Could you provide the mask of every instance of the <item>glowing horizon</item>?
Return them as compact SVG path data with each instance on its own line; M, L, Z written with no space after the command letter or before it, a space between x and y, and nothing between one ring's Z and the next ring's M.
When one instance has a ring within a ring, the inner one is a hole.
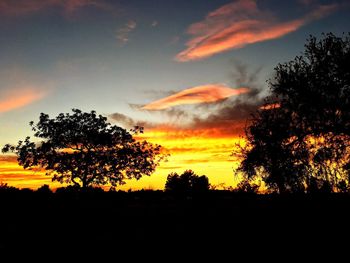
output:
M171 131L153 130L142 135L137 138L141 140L145 139L150 142L162 145L165 152L171 154L166 162L164 160L151 176L145 176L138 180L126 180L126 184L117 187L117 189L124 190L132 189L136 190L145 189L163 190L166 180L167 175L172 172L182 173L184 171L190 169L200 175L205 175L209 178L209 182L213 185L235 186L237 182L232 169L238 164L231 155L231 153L236 143L242 142L240 138L235 136L222 138L202 136L190 135L183 141L183 133L176 131ZM19 188L27 188L36 189L45 184L49 185L53 189L68 185L51 181L51 176L45 175L45 171L25 169L18 165L15 155L6 155L0 157L0 181ZM104 186L107 190L109 186Z

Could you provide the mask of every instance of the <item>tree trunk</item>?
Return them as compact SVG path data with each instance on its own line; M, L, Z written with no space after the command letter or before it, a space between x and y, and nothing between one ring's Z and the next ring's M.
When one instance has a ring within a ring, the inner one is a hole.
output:
M82 188L85 189L86 189L88 185L87 180L86 178L83 178L82 183Z

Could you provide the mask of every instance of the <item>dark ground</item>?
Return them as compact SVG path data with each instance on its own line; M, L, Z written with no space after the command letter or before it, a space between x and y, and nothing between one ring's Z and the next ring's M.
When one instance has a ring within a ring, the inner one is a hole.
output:
M152 258L165 254L164 263L178 257L199 256L203 258L214 257L225 257L234 258L240 255L248 259L252 256L268 258L280 252L285 257L279 262L290 262L288 258L294 255L327 253L336 256L347 254L350 249L349 237L350 229L350 196L337 194L329 195L251 195L220 191L214 191L204 195L197 195L190 197L175 197L159 191L119 192L101 192L87 193L67 192L54 194L25 191L4 191L0 193L1 216L0 255L39 255L44 251L49 252L53 255L74 253L87 256L112 254L125 257L131 262L139 258Z

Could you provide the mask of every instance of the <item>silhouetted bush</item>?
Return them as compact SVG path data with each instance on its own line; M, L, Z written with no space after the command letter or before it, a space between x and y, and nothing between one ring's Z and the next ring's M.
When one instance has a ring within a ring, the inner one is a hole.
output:
M19 189L13 186L9 186L7 183L1 182L0 183L0 192L15 192L19 191Z
M234 190L235 192L242 193L257 194L259 190L260 186L258 184L252 183L246 180L242 180L244 181L239 182L237 186Z
M167 180L165 186L165 191L183 195L191 194L196 193L204 193L208 191L209 189L209 181L207 177L203 175L201 176L196 175L192 170L187 170L180 175L176 173L171 173L167 176Z
M47 195L52 194L52 190L49 188L49 185L46 184L42 185L42 186L38 188L36 192L40 194Z

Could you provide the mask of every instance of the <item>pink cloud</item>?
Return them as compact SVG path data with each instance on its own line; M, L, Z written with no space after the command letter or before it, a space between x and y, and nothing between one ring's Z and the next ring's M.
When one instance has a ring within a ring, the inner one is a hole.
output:
M259 9L255 0L239 0L235 2L227 4L209 13L203 21L192 24L188 29L187 33L193 36L187 43L187 49L176 55L176 60L183 62L193 60L199 60L228 50L241 48L247 45L259 42L278 38L297 30L304 25L314 20L319 19L333 12L338 8L338 4L326 5L320 5L303 17L294 20L281 22L270 12Z
M33 87L20 87L22 88L17 88L13 89L10 91L1 93L0 106L0 113L6 112L9 111L26 106L45 97L47 94L47 92L38 89Z
M142 109L147 110L161 110L175 106L179 105L188 104L209 103L214 102L233 96L249 92L249 88L240 87L242 88L233 89L223 84L208 84L206 85L198 86L186 89L177 93L159 100L150 103L142 107Z

